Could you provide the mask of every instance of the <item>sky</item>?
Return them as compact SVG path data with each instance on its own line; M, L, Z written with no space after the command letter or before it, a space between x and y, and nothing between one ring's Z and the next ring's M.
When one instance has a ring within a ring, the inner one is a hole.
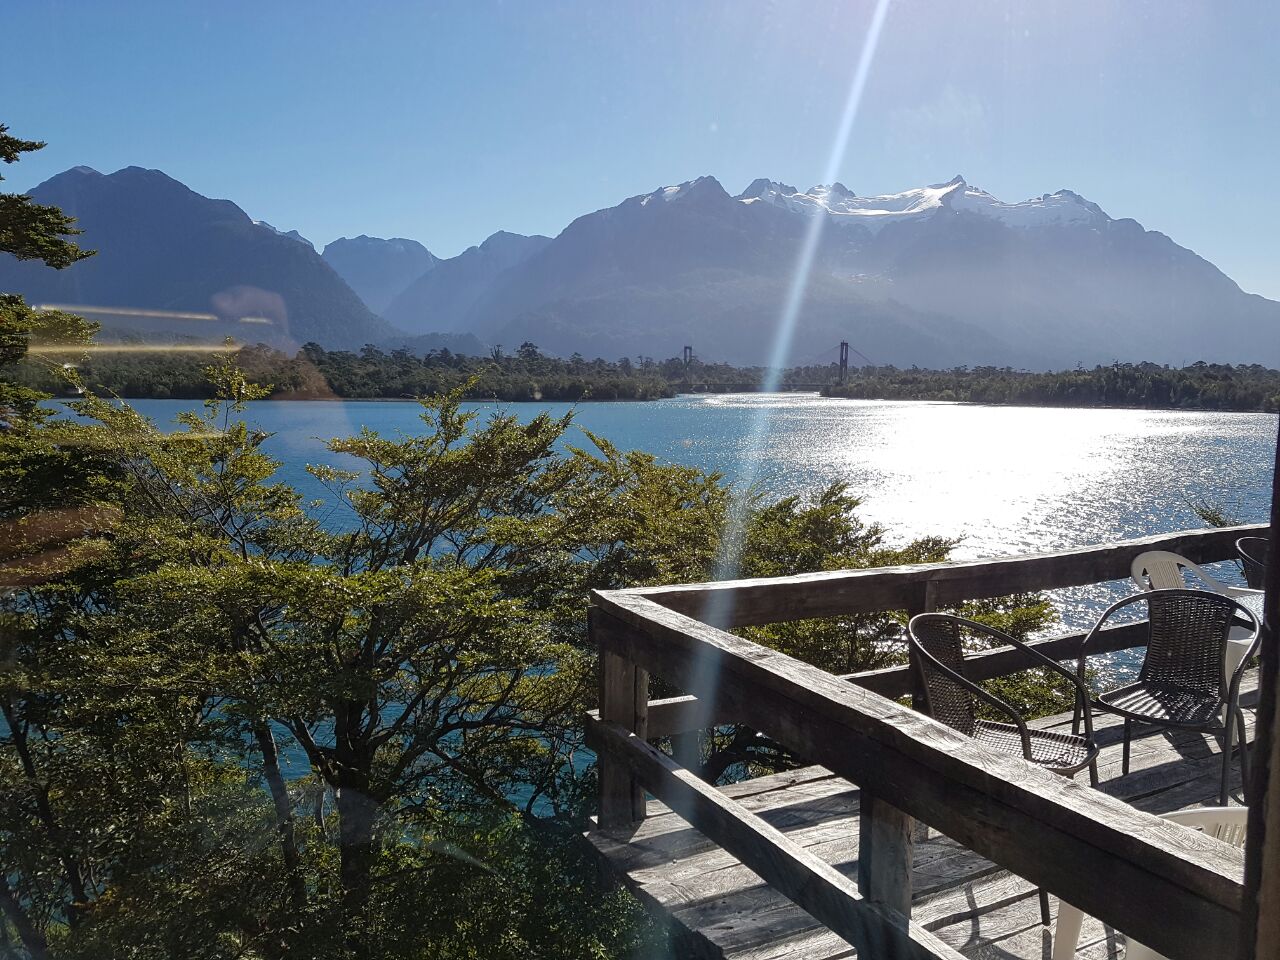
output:
M403 236L419 240L439 256L452 256L498 230L554 235L576 217L662 186L713 174L733 194L760 176L807 188L823 178L876 0L772 0L425 2L54 0L0 0L0 34L7 36L0 116L16 135L48 141L48 148L3 171L9 187L25 189L75 164L110 172L130 164L160 169L203 194L233 200L255 218L302 233L320 247L341 235ZM1071 188L1116 217L1131 217L1213 261L1246 290L1280 299L1280 82L1280 3L1169 0L891 1L837 178L858 194L874 195L947 180L958 173L1007 202Z

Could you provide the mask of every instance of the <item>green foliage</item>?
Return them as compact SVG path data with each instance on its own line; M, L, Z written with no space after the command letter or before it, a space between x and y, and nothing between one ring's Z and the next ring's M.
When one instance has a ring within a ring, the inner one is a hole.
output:
M37 259L54 268L62 268L91 255L94 251L85 251L66 238L81 233L74 226L75 221L56 207L36 204L27 195L0 193L0 253L8 253L21 260ZM10 135L7 126L0 124L0 159L7 164L17 162L23 154L41 149L46 144L36 141L25 141Z
M239 348L235 361L257 382L273 384L272 397L296 399L336 397L401 399L449 392L465 386L467 398L514 401L649 400L684 392L713 393L753 391L766 379L767 370L693 361L688 368L680 359L623 358L615 362L573 356L566 360L545 356L532 343L524 343L513 356L472 357L437 349L419 357L403 349L387 353L371 346L359 352L329 351L311 343L292 356L262 345ZM782 390L821 388L825 396L894 400L934 400L997 404L1090 407L1098 406L1255 411L1280 411L1280 372L1261 367L1196 363L1181 370L1141 362L1043 374L989 367L932 370L867 367L852 373L847 384L834 383L837 373L832 365L789 368L778 383ZM203 360L178 342L168 354L102 353L81 364L81 376L89 388L130 397L207 399L211 388L202 375ZM61 383L49 370L26 372L26 385L54 392Z
M43 348L72 346L87 342L97 327L75 316L56 311L38 312L29 307L19 295L0 293L0 419L6 425L32 417L45 394L28 383L14 382L32 343ZM79 234L73 220L55 207L34 204L28 196L0 192L0 252L21 259L36 259L58 270L92 254L65 238ZM21 140L8 134L6 125L0 124L0 160L10 164L18 161L23 154L43 148L42 142ZM62 386L69 378L63 364L76 358L73 350L54 361L44 361L40 372L28 371L28 378Z
M892 367L866 367L851 374L847 383L830 385L823 391L826 396L866 399L911 400L935 400L1040 406L1165 408L1275 412L1280 409L1280 371L1252 365L1210 364L1199 362L1180 369L1149 363L1119 363L1087 369L1042 373L991 367L961 368L950 370L899 369Z

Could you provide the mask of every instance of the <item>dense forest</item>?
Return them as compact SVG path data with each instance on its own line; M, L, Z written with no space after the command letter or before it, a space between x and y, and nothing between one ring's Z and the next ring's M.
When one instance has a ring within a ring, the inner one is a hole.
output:
M1227 365L1198 363L1178 369L1149 363L1121 364L1057 372L1033 372L991 367L965 368L943 371L870 366L852 372L845 384L833 384L823 389L825 396L865 399L953 401L971 403L1079 407L1125 407L1163 409L1169 408L1235 411L1280 411L1280 371L1256 365Z
M440 349L417 355L404 349L387 352L370 345L357 352L331 351L310 343L293 355L262 345L232 348L213 355L229 357L254 381L269 386L272 399L370 398L404 399L463 390L466 398L519 401L650 400L686 393L752 392L768 381L768 370L758 367L742 368L694 359L687 365L679 358L563 359L545 355L532 343L523 343L513 355L496 350L481 358ZM1280 409L1280 371L1254 366L1200 363L1179 369L1147 363L1121 364L1055 372L1036 372L990 367L937 370L872 365L851 370L845 383L838 383L838 369L832 364L792 368L776 378L776 390L819 390L828 397L1081 407L1093 406L1273 412ZM205 372L210 362L210 347L177 343L168 350L139 350L140 343L99 344L91 355L69 351L62 359L71 365L68 369L34 368L22 372L29 386L53 393L66 390L64 374L73 370L84 389L131 398L207 399L212 389Z

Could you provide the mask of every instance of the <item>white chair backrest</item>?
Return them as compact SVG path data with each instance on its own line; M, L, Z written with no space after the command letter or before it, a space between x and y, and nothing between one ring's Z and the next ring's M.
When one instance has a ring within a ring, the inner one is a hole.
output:
M1236 847L1243 847L1246 840L1248 807L1206 807L1165 814L1161 818L1198 830ZM1065 902L1060 902L1052 947L1052 960L1075 960L1077 944L1084 916L1079 909ZM1124 960L1166 960L1164 956L1136 941L1127 938Z
M1248 807L1211 807L1187 810L1163 815L1163 819L1186 826L1199 829L1208 835L1237 847L1243 847L1245 843L1248 819Z
M1131 565L1131 577L1140 590L1181 589L1187 586L1182 570L1190 570L1209 590L1225 594L1229 587L1208 574L1196 563L1178 554L1166 551L1147 551L1136 556Z

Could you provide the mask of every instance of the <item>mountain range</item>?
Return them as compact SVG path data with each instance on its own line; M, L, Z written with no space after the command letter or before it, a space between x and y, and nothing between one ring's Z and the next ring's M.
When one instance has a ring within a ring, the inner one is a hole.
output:
M331 242L320 255L304 237L253 220L233 203L200 196L162 173L130 167L107 176L80 166L33 188L32 196L75 215L98 256L59 272L33 264L0 261L0 289L21 292L32 300L137 312L93 314L104 320L164 332L228 332L239 338L351 348L367 343L467 350L532 341L548 352L594 356L675 355L688 343L705 359L765 363L801 271L809 277L795 315L791 362L827 359L840 339L877 363L942 367L993 363L1042 368L1123 360L1256 362L1280 366L1280 303L1245 293L1211 263L1133 220L1115 218L1068 189L1017 203L1003 202L960 178L891 195L863 198L839 183L802 190L762 178L732 196L711 176L661 188L577 218L553 238L499 232L455 257L439 260L417 241L363 236ZM202 322L141 316L147 310L208 315Z

